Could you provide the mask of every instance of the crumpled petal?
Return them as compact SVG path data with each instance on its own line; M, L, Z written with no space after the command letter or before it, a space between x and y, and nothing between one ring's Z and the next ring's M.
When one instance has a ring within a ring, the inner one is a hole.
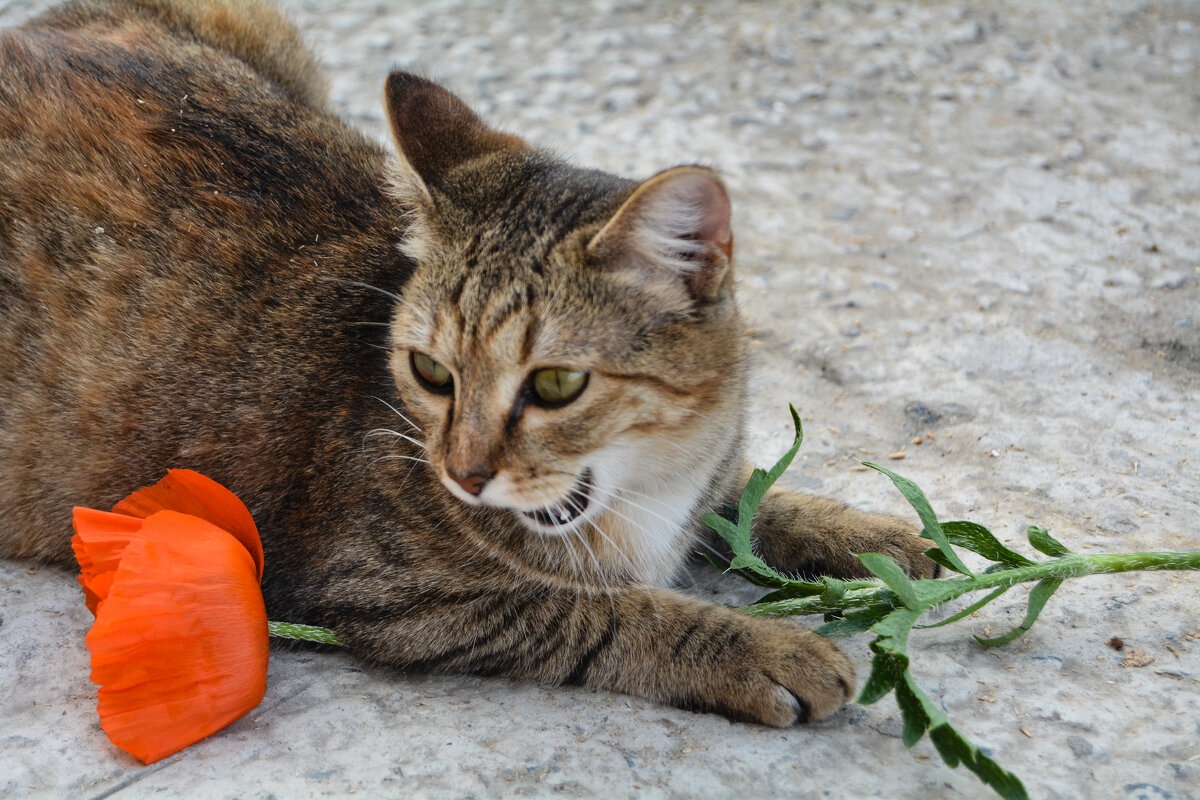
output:
M98 709L103 728L113 742L149 765L221 729L258 705L265 694L269 645L266 613L259 584L261 545L256 559L243 540L247 530L240 520L242 538L198 516L167 510L152 511L145 518L76 508L73 547L81 567L80 581L96 620L86 642L92 657L92 680L100 685ZM228 492L222 488L215 502L190 490L203 484L185 476L188 491L148 493L125 507L142 513L175 497L185 497L184 506L228 520ZM257 532L250 521L248 530L257 543Z
M77 532L72 541L72 547L81 569L77 579L84 591L88 608L93 614L97 613L98 605L107 597L125 548L133 538L140 537L144 520L128 516L84 508L74 508L74 524Z
M141 489L131 494L115 505L112 512L145 518L160 510L172 510L204 519L229 533L242 542L254 560L260 582L262 577L264 557L260 537L249 511L241 500L219 483L193 470L181 469L170 469L165 477L152 486Z

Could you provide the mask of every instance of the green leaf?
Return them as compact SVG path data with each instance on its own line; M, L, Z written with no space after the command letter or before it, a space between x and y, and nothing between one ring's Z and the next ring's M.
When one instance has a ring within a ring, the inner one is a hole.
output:
M981 644L986 647L996 646L1008 643L1018 638L1031 628L1042 610L1049 599L1063 582L1063 578L1046 578L1036 584L1030 594L1027 613L1023 622L1010 632L999 637L985 639L978 636L973 637Z
M837 603L844 598L846 590L846 583L838 579L827 576L821 576L821 582L825 585L825 589L821 594L822 601L832 604Z
M791 584L784 579L774 576L766 576L760 575L746 569L733 569L730 561L723 561L708 553L700 552L701 557L723 572L736 575L751 584L766 588L775 588ZM816 593L821 590L821 585L815 585ZM788 596L803 596L798 594ZM760 598L759 602L764 602Z
M935 547L925 550L924 554L936 563L949 571L958 572L958 569L945 556L941 550Z
M728 568L738 572L756 584L777 588L782 588L792 582L771 568L752 551L752 524L754 513L768 490L792 462L802 442L803 436L801 421L794 407L789 406L794 423L795 437L791 447L768 472L758 469L754 470L740 497L736 512L737 524L721 515L713 513L706 514L700 519L715 531L728 543L734 554Z
M922 611L902 607L896 609L870 628L878 636L868 646L876 654L872 661L872 670L856 702L866 705L873 703L885 696L902 680L908 667L907 636Z
M875 604L865 608L849 611L841 618L835 618L816 628L814 632L826 637L843 637L853 635L867 631L878 621L893 611L895 607L887 604Z
M921 606L916 593L910 580L903 570L890 556L874 553L864 553L857 556L870 572L878 577L894 592L899 596L904 605L910 609L917 609Z
M1020 780L1012 773L1000 767L997 763L968 741L947 722L930 728L930 738L944 761L949 766L956 767L960 762L980 778L982 782L989 786L1005 800L1028 800L1028 793Z
M1035 562L1007 548L985 527L976 523L967 521L949 521L940 524L949 542L966 548L992 561L1004 564L1010 567L1032 566Z
M863 705L870 705L881 699L893 690L897 682L901 679L907 667L907 657L898 657L892 654L881 654L877 653L871 663L871 671L864 685L856 702Z
M972 574L950 545L928 501L921 490L910 480L902 477L878 465L868 462L862 462L865 466L883 473L889 477L897 488L905 497L917 513L924 527L922 534L935 542L953 569L965 575Z
M739 526L744 526L748 536L750 529L750 525L755 511L768 490L791 464L803 441L803 433L801 420L794 406L788 405L793 421L795 434L793 444L769 471L765 472L761 469L754 470L740 498L738 505L738 514Z
M825 588L823 584L789 580L775 591L770 593L755 601L754 605L799 597L807 597L824 594Z
M903 724L902 739L907 749L913 747L929 728L931 723L931 711L941 714L940 710L936 709L915 683L910 673L906 671L903 680L896 685L896 700L901 712Z
M1027 533L1030 544L1040 552L1053 557L1058 557L1069 554L1071 551L1050 535L1047 530L1038 526L1029 526Z
M957 621L971 614L985 606L986 604L1005 593L1011 587L1007 586L1002 586L989 594L979 601L958 612L944 620L932 624L915 626L916 628L921 629L937 628Z

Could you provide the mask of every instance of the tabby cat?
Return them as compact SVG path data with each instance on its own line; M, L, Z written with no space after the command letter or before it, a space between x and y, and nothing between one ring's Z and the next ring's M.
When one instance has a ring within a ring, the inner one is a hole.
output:
M695 546L699 515L732 498L741 479L747 358L734 292L729 196L717 174L697 166L677 166L640 183L572 165L487 125L449 91L410 73L391 73L383 93L397 151L391 156L330 113L313 57L278 11L256 0L79 0L56 8L0 39L0 555L68 564L71 506L106 507L174 467L196 468L245 499L263 534L267 565L263 588L271 617L332 627L363 657L411 670L497 675L596 687L775 726L826 716L852 696L853 666L832 644L788 621L754 619L665 588ZM755 520L762 553L782 570L862 576L852 552L885 552L919 576L935 572L904 523L791 492L774 491Z

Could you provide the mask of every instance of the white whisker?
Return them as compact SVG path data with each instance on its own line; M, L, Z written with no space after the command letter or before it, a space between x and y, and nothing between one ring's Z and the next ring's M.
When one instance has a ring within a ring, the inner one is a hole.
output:
M385 405L405 422L418 432L423 432L421 428L414 423L391 404L377 396L371 395L370 398L378 401Z
M394 300L403 306L406 302L399 296L381 288L360 282L331 277L326 276L322 278L323 281L337 283L366 289L374 291L384 295Z
M390 455L376 458L372 463L376 463L385 460L407 460L427 464L432 464L429 460L413 456L399 455Z
M427 449L425 444L414 438L390 429L382 428L378 428L370 431L363 436L364 440L373 436L382 435L388 435L405 440L419 447L423 450Z

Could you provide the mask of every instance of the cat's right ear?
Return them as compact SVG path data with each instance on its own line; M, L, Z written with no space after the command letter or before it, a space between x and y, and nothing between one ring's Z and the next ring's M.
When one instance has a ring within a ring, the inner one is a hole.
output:
M731 207L727 191L717 172L698 166L681 166L661 172L640 185L588 244L588 251L595 261L639 284L657 287L689 304L703 303L717 297L729 277L732 254Z
M410 194L409 199L419 204L430 199L429 189L442 189L448 177L458 168L470 161L495 152L529 147L518 137L497 131L489 127L458 97L435 83L410 73L395 71L386 79L384 94L385 106L401 162L397 168L402 174L392 176L393 186L400 194Z

